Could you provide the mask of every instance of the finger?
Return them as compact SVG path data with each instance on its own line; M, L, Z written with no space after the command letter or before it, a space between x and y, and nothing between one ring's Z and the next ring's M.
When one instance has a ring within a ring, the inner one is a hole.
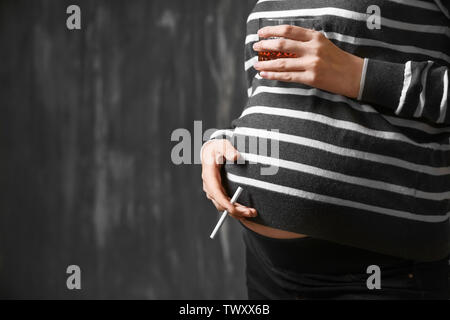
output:
M235 203L235 206L238 208L242 207L243 208L249 209L252 214L252 216L255 216L253 217L257 216L257 212L256 209L247 207L242 205L243 204L237 203Z
M223 202L214 198L218 195L216 194L213 195L208 192L208 196L209 198L213 203L219 211L223 211L227 210L230 215L242 218L244 217L247 218L251 217L255 217L257 214L256 210L252 208L249 208L240 204L231 204L231 203L228 197L226 197L225 192L222 187L222 193L224 197L224 198ZM229 207L224 204L228 204L231 206Z
M208 193L219 205L227 210L231 213L235 213L235 206L231 205L230 199L227 195L221 183L220 171L216 168L212 166L208 166L209 168L205 168L205 187Z
M306 70L306 66L304 64L303 59L299 58L284 58L280 59L268 61L264 61L256 62L254 66L255 69L261 71L273 71L277 72L296 71L302 71Z
M224 140L222 144L219 148L216 149L216 157L215 155L216 160L216 164L221 165L223 164L223 160L225 159L229 161L234 162L240 158L240 154L228 140Z
M232 161L232 162L236 161L240 158L240 154L239 153L229 141L227 140L225 143L225 151L224 156L228 161Z
M262 71L261 73L260 71L260 76L265 79L271 80L275 80L285 82L301 83L309 85L309 84L313 82L308 72L272 72Z
M242 206L236 206L236 212L235 214L241 217L249 218L256 217L256 210L254 209L249 208Z
M297 56L301 56L304 50L301 45L302 43L298 41L287 39L272 39L268 40L263 40L258 42L253 45L253 49L256 51L272 51L288 53L292 53Z
M245 207L241 205L239 206L237 206L236 209L235 213L231 214L230 213L228 214L234 218L239 219L246 218L250 218L255 216L253 212L248 208ZM226 210L225 208L221 206L218 202L213 199L211 200L219 212L222 212Z
M214 149L213 148L213 143L211 143L209 144L204 146L204 148L202 151L202 165L215 165L217 162L216 157L216 153Z
M296 26L288 25L280 25L278 26L270 26L262 28L258 31L258 35L260 38L281 37L288 39L300 41L304 41L304 42L312 40L316 31Z
M234 213L230 213L230 216L237 219L247 218L251 218L255 216L254 215L248 208L238 207L236 207L236 211Z
M221 144L217 145L214 150L214 163L216 166L220 166L224 164L224 160L226 152L226 144L227 142L230 143L226 140L224 140Z

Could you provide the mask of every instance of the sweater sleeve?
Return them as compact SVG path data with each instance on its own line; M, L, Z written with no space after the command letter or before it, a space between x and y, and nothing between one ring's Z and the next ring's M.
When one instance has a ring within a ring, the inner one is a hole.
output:
M361 96L361 100L370 103L392 109L399 116L409 118L422 118L436 124L441 124L450 125L450 111L447 110L447 102L449 86L448 75L448 68L432 61L422 62L409 61L405 64L368 59L364 87Z

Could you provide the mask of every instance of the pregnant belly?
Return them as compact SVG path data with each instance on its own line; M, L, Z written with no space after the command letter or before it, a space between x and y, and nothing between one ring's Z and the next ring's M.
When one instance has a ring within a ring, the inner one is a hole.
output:
M280 173L275 175L261 175L261 169L268 167L257 164L245 163L247 164L228 164L224 166L224 172L223 183L228 194L234 194L238 187L242 187L244 190L239 199L239 203L249 207L255 208L258 212L257 217L242 221L248 228L264 236L281 239L299 238L313 235L303 228L314 225L311 221L307 222L308 218L314 218L315 213L323 209L321 203L288 194L276 189L279 187L289 187L298 190L307 189L308 185L318 186L304 178L294 172L288 172L280 168Z
M240 186L244 188L244 193L238 201L244 205L255 208L258 212L258 217L250 220L249 228L271 237L292 237L306 235L313 237L324 234L331 235L340 233L339 229L345 229L350 225L362 224L369 229L371 219L395 215L399 212L416 212L419 204L426 203L428 211L441 212L446 203L427 200L418 202L414 192L418 182L417 175L412 175L410 169L399 166L386 165L383 161L388 161L378 155L398 157L402 161L406 161L405 155L413 155L415 161L425 163L426 153L417 153L417 147L412 144L376 136L367 128L369 134L339 127L336 123L321 123L321 118L306 119L283 117L270 114L256 113L247 115L235 122L234 145L247 161L243 164L228 164L224 166L224 183L230 195ZM256 143L250 140L256 137L257 148L252 148ZM260 149L261 144L266 146L265 150ZM270 131L276 128L279 132Z
M245 163L225 164L223 182L228 194L233 194L240 185L244 190L238 202L258 210L258 216L246 221L249 228L268 237L292 237L306 235L311 237L386 253L423 259L422 254L448 246L448 174L442 174L448 170L448 148L438 136L418 130L408 129L411 123L395 118L398 125L391 124L392 118L353 103L329 103L327 99L301 97L289 94L272 95L260 93L252 98L240 118L234 122L233 144L244 157ZM257 140L257 149L251 147L253 137ZM426 243L417 239L428 238L432 235L436 235ZM278 153L272 154L273 142ZM261 150L260 145L266 145L266 150Z
M258 217L242 221L248 228L267 237L284 239L316 236L308 231L312 229L322 228L318 223L316 213L327 211L326 204L322 201L317 201L321 195L334 195L333 191L339 188L339 183L318 175L314 172L319 165L339 165L341 170L350 164L344 162L340 164L332 163L336 158L331 157L326 150L321 150L272 138L278 133L270 130L276 129L282 134L293 136L289 129L295 128L295 134L301 136L319 134L320 127L316 125L312 128L310 123L286 123L284 119L280 119L277 123L263 115L251 115L240 119L234 132L234 145L243 156L246 162L239 164L228 164L224 166L224 183L230 195L240 186L245 190L238 201L244 205L255 208L258 212ZM265 138L265 133L270 135Z
M277 239L296 239L309 237L307 235L303 235L298 233L286 231L262 225L258 223L252 222L246 219L241 220L241 222L248 228L257 233L266 237Z

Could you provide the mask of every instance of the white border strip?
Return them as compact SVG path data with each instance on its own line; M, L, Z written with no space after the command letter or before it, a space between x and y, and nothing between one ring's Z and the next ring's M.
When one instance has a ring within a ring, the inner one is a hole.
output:
M445 122L447 115L448 95L448 87L449 83L448 74L448 69L446 69L443 79L443 94L440 106L440 116L437 122L441 124Z
M404 73L404 80L403 87L399 101L399 103L395 113L398 115L400 115L404 106L406 100L406 96L409 90L411 84L412 78L412 71L411 66L412 62L408 61L405 66Z
M363 94L365 86L368 65L369 59L365 58L364 61L361 77L359 93L358 94L357 100L361 101L362 99Z

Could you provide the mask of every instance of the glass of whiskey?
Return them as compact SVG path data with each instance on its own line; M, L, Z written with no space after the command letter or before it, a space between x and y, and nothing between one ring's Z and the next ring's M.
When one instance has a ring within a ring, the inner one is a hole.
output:
M281 18L259 18L259 26L258 30L268 26L286 25L290 25L297 26L318 31L322 30L320 18L310 18L288 17ZM296 54L292 53L272 51L259 51L258 54L258 61L265 61L274 60L282 58L296 58ZM268 39L259 38L259 41ZM272 37L271 39L277 39L277 37Z

